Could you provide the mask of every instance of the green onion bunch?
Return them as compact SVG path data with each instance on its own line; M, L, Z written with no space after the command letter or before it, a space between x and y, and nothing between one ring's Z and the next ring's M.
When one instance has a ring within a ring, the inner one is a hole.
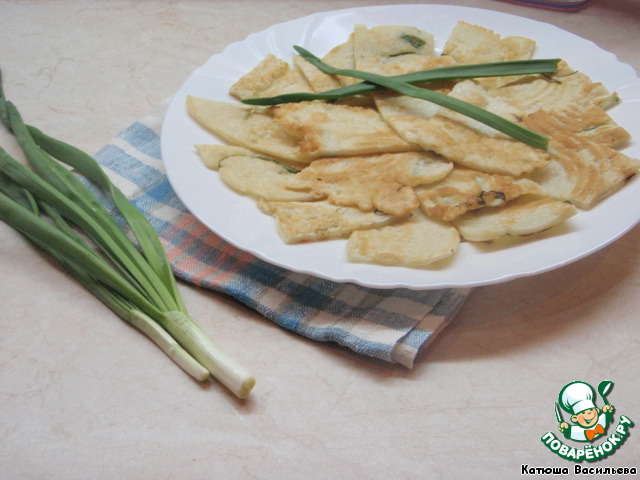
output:
M13 133L29 165L19 162L0 147L0 219L22 234L34 244L49 255L116 314L143 332L190 375L201 381L213 376L240 398L247 398L256 380L247 370L219 348L189 315L179 291L170 265L157 234L145 216L131 204L91 156L66 143L48 136L36 128L25 124L16 106L5 98L0 75L0 120ZM130 237L76 173L91 182L112 200L114 207L124 220L135 240Z
M372 92L381 89L387 89L412 97L429 101L467 116L531 146L544 150L548 149L548 138L523 126L469 103L429 89L416 86L415 84L438 81L516 75L539 74L548 74L556 72L559 59L540 59L450 66L393 76L386 76L353 69L341 69L328 65L310 52L299 46L293 46L301 57L325 73L332 75L346 76L364 80L362 82L320 93L292 93L269 97L243 99L241 102L252 105L275 105L284 103L317 100L333 100Z

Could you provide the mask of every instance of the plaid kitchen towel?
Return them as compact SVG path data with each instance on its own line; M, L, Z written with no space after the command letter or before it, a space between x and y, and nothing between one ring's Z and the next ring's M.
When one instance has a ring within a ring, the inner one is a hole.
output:
M338 283L274 266L232 246L210 231L187 210L174 193L165 174L161 160L159 131L167 104L163 103L148 116L126 128L96 154L95 158L134 205L145 213L159 235L177 277L192 284L231 296L283 328L317 341L334 342L358 353L411 368L421 350L453 317L469 293L469 289L416 290L402 289L372 289L349 283Z

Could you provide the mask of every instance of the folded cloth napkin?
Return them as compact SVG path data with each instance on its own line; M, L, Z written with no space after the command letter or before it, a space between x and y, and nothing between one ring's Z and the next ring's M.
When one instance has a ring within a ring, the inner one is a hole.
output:
M231 245L210 231L187 210L174 193L165 174L160 153L160 127L167 106L166 101L147 116L126 128L96 154L95 158L132 203L145 214L158 233L177 278L201 287L228 295L286 329L317 341L334 342L358 353L411 368L421 350L453 317L469 293L469 289L414 290L404 289L372 289L349 283L340 283L286 270L263 261Z

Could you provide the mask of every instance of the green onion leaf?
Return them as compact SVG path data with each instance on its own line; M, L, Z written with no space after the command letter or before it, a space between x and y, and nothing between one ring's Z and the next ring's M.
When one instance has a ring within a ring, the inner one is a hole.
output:
M547 74L556 72L559 59L536 59L528 60L500 62L442 67L388 77L388 78L412 84L442 81L488 77L537 74ZM243 103L262 106L313 100L334 100L369 93L383 89L384 87L366 81L318 93L300 92L285 94L269 97L242 99Z
M464 101L427 89L414 86L413 84L456 79L544 73L552 73L556 71L559 59L530 60L510 62L497 62L485 64L452 66L427 70L394 76L387 76L351 69L341 69L330 66L302 47L294 46L295 50L306 60L327 74L354 77L365 82L320 93L294 93L265 98L243 99L243 103L255 105L273 105L295 101L330 100L371 92L381 88L389 89L405 95L429 101L469 117L536 148L548 150L548 138L536 132L493 113Z
M177 287L171 267L157 235L144 215L133 206L90 156L68 144L52 138L24 123L16 107L5 98L0 79L0 120L14 135L32 169L14 159L0 146L0 218L53 258L71 275L121 318L135 326L153 341L183 369L200 381L212 375L240 398L247 398L256 380L247 370L219 349L203 330L188 314ZM66 164L110 196L116 209L127 223L138 244L134 243L89 188L71 171L58 162Z
M177 289L176 281L163 248L155 231L141 212L133 206L120 190L116 187L94 159L84 152L71 145L46 135L36 128L31 126L27 126L32 137L39 146L51 156L68 165L109 194L115 206L129 226L138 243L138 244L146 259L171 293L180 311L187 311Z
M128 299L135 297L135 293L126 290L126 284L116 288L105 275L110 274L117 280L118 274L112 271L110 265L94 252L81 236L67 224L57 212L45 203L39 208L30 209L11 198L20 191L12 187L6 178L0 185L0 200L0 218L20 232L37 246L57 260L60 265L114 312L140 330L152 340L184 370L198 380L205 380L210 373L186 351L156 322L139 308L144 305L147 311L160 318L161 313L155 310L152 305L147 305L145 300L138 298L137 304ZM38 213L41 209L54 219L54 226L40 218ZM0 152L1 156L7 152Z
M401 39L406 41L412 45L413 47L417 49L421 47L425 44L425 41L413 35L407 34L401 35Z
M420 88L406 82L400 81L391 77L349 69L340 69L327 65L317 57L301 47L295 46L296 51L306 60L328 74L347 76L360 79L395 91L405 95L429 101L450 109L478 121L529 145L547 151L549 142L547 137L493 113L461 100L431 90Z

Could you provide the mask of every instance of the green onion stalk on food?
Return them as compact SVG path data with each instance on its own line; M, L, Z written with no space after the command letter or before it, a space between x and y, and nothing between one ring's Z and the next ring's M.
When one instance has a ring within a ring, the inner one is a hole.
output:
M363 82L319 93L308 93L304 92L284 94L271 97L242 99L243 103L254 105L275 105L283 103L317 100L333 100L372 92L381 89L389 89L408 96L429 101L457 112L469 117L536 148L548 150L548 138L523 126L469 103L435 91L419 87L413 84L437 81L499 76L555 73L559 59L540 59L452 66L430 69L401 75L387 76L351 69L341 69L330 66L302 47L294 46L295 50L306 60L325 73L356 78L364 81Z
M240 398L247 398L256 382L248 370L219 348L189 315L177 286L176 280L157 234L145 216L131 204L91 156L66 143L47 136L36 128L25 124L16 106L5 98L0 77L0 120L14 135L31 168L15 159L0 147L0 218L53 258L71 275L115 313L144 333L184 370L201 382L212 376ZM115 208L125 221L135 239L135 243L119 225L107 209L78 177L62 164L66 165L98 187L110 197Z

